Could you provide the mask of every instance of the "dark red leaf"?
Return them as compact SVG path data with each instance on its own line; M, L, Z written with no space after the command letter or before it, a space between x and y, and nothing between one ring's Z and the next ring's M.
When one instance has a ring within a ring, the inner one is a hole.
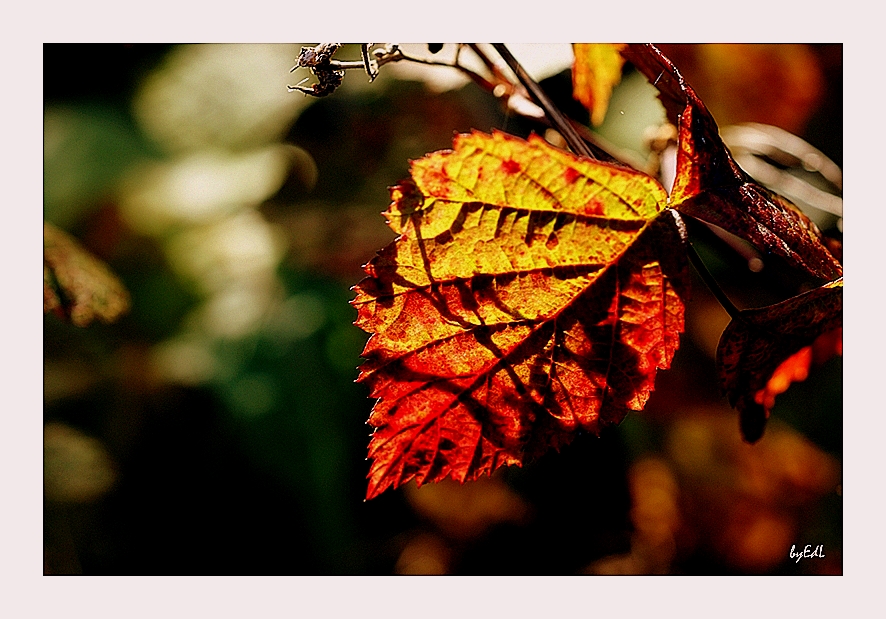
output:
M737 164L721 139L717 124L707 109L673 63L653 45L632 44L621 53L644 74L659 90L666 108L679 127L679 146L676 179L669 204L680 212L720 227L747 240L765 255L770 252L785 258L790 264L817 278L830 281L842 275L842 266L828 250L816 225L786 199L771 192L753 181Z
M772 306L741 311L738 319L731 321L721 336L717 354L717 364L721 387L731 405L739 411L743 437L749 442L754 442L761 437L775 398L793 382L804 379L817 350L819 359L841 351L840 338L835 335L842 327L842 298L843 278Z

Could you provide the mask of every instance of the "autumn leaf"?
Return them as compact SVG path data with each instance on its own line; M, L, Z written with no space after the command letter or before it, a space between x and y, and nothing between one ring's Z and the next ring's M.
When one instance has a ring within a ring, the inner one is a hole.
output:
M593 126L600 126L604 121L613 89L621 81L622 69L625 61L619 52L624 48L626 44L602 44L583 43L573 44L574 62L572 73L574 98L583 104L591 113L591 122Z
M368 276L356 288L357 325L370 333L359 378L377 400L368 423L375 428L369 447L370 467L367 499L414 478L419 485L449 477L462 483L506 465L519 465L551 448L561 448L579 431L595 432L643 408L653 388L656 370L669 367L682 333L686 272L683 226L674 212L665 208L667 195L657 181L639 172L578 157L551 147L536 135L526 141L497 132L490 135L475 132L456 137L453 150L434 153L412 163L411 179L393 188L387 222L400 236L365 266Z
M61 300L56 290L56 284L51 270L48 265L44 262L43 276L44 280L44 285L43 290L44 294L43 301L44 314L53 311L60 311L61 305Z
M754 182L737 164L720 137L718 125L705 106L671 61L652 45L630 44L621 54L638 68L660 91L663 104L672 116L678 118L679 142L676 179L671 194L671 206L682 213L720 227L748 241L765 255L771 252L784 258L790 264L819 279L830 281L842 276L842 266L828 250L816 225L789 201Z
M69 319L74 324L83 328L97 318L107 323L114 321L129 308L129 294L119 280L106 265L90 253L68 234L48 223L44 223L44 313L53 311Z
M842 301L843 281L840 279L777 304L762 308L741 311L738 318L731 321L722 334L717 353L717 365L720 384L731 405L739 411L742 433L746 441L755 442L761 437L776 396L785 391L792 382L805 380L812 362L817 358L819 363L830 356L842 353Z

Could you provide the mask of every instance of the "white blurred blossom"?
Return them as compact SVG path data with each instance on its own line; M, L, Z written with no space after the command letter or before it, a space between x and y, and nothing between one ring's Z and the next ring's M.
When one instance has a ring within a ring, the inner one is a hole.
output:
M241 153L233 153L216 150L204 150L158 163L149 164L132 172L121 185L120 198L121 212L131 227L144 234L160 235L173 226L202 224L245 208L255 208L278 190L286 178L291 158L285 147L277 144Z
M195 281L203 293L208 294L242 282L257 282L264 276L273 278L275 269L285 252L286 246L284 235L276 228L263 219L257 211L247 210L209 225L192 227L172 237L166 245L167 256L174 271Z
M170 53L161 67L144 80L133 102L134 114L145 132L167 151L176 152L211 147L245 148L280 139L300 110L311 101L302 96L295 96L288 91L289 71L300 48L294 44L210 44L180 46Z

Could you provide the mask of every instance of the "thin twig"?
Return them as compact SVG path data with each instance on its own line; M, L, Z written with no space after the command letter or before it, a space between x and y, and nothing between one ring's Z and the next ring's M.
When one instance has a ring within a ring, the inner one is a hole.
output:
M593 158L613 162L626 163L639 170L641 165L635 161L629 161L622 157L614 157L609 150L599 143L597 136L580 123L567 118L568 121L591 151ZM502 71L500 66L493 62L480 46L476 44L466 44L476 54L499 83L506 84L512 89L516 86L511 81ZM553 122L547 115L542 119L531 117L536 121L543 122L550 127L555 127ZM525 116L519 109L510 108L517 114ZM529 94L524 86L523 90L523 97Z
M512 82L477 44L458 44L454 62L412 56L404 53L398 46L394 45L373 52L376 68L389 63L403 61L435 66L439 66L458 70L485 90L497 97L501 97L500 88L506 87L505 98L513 94L514 89L520 87ZM541 118L530 116L533 120L555 128L560 128L554 119L559 118L570 126L578 138L577 146L567 142L574 151L589 157L606 161L625 162L625 158L614 157L605 147L597 142L596 136L581 124L565 117L546 96L549 107L539 106L546 115ZM473 51L492 75L491 80L459 63L460 53L463 47L467 47ZM339 71L359 69L366 70L365 60L348 61L331 58L327 63L329 69ZM544 95L540 87L521 68L520 72ZM526 116L525 112L515 108L508 108L522 116ZM560 129L560 133L567 139L569 130ZM638 169L639 162L629 161L629 164ZM524 85L522 89L524 96L530 94ZM299 68L297 64L292 70Z
M696 251L691 242L687 244L689 258L693 266L724 309L733 320L744 321L740 314L740 310L734 305L713 277L705 265Z
M525 70L503 43L493 43L492 45L515 74L522 84L544 111L553 124L555 129L559 131L570 147L575 153L589 158L596 159L590 148L578 134L573 127L570 121L556 106L539 85Z
M616 157L609 150L601 144L597 136L581 123L566 118L591 151L594 158L605 161L621 163L627 163L636 169L641 169L642 164L636 161L627 159L627 155ZM500 83L507 84L512 90L515 86L503 72L500 66L493 62L480 46L476 44L466 44L479 58ZM542 118L530 117L535 121L542 122L551 128L555 126L552 120L547 115ZM516 113L522 116L527 116L520 109L510 108ZM521 88L523 97L529 94L525 88Z
M477 83L490 91L494 90L495 85L482 76L458 63L457 56L454 64L440 60L424 58L407 55L399 47L393 46L391 49L377 50L373 53L377 68L392 62L406 61L433 66L440 66L458 70ZM365 64L363 60L355 61L346 61L331 59L328 64L332 69L339 70L365 69Z
M500 67L493 62L478 44L472 43L467 45L481 61L495 78L503 82L506 82L510 84L510 80L506 78Z
M410 56L399 50L399 58L394 58L385 61L388 62L398 60L404 60L434 66L442 66L452 68L460 71L480 85L491 92L496 88L494 84L479 74L468 68L458 63L454 64L422 58Z

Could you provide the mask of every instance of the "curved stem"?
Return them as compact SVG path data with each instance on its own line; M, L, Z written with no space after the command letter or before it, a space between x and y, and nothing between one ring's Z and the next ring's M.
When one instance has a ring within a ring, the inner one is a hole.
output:
M731 301L713 277L699 256L691 242L687 244L688 255L691 263L717 300L733 320L743 321L739 310Z

